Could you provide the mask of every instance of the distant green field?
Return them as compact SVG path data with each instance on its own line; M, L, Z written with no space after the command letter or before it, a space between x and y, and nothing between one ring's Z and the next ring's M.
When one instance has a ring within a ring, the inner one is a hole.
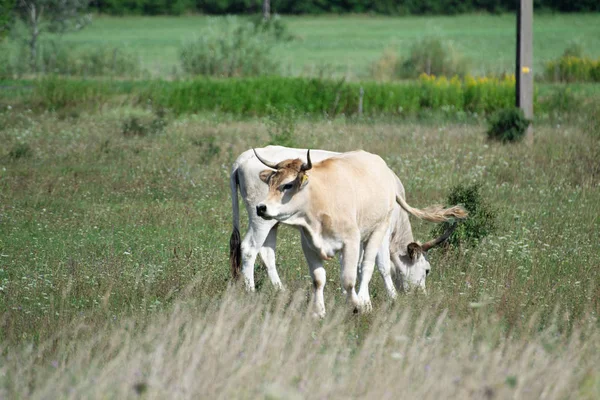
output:
M311 74L347 75L353 78L360 78L365 75L371 62L378 58L386 48L396 49L405 54L416 39L429 35L437 35L451 41L457 49L471 60L472 71L477 74L512 70L514 63L515 41L515 15L463 15L458 16L398 17L362 16L283 17L297 40L279 46L275 53L284 59L286 73L294 75ZM139 54L145 67L154 73L163 75L171 72L178 63L178 50L181 43L197 35L206 24L209 17L201 16L169 17L119 17L97 16L91 26L80 32L66 35L65 40L77 45L95 46L100 45L124 47ZM540 71L544 61L557 57L572 40L581 44L590 57L600 57L600 14L535 15L534 24L534 71Z

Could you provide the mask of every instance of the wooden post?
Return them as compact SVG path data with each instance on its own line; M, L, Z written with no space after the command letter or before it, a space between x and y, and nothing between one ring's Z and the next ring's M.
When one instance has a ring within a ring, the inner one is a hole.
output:
M526 118L533 119L533 34L532 26L533 24L533 0L520 0L517 15L517 46L516 69L516 106L522 109ZM533 126L529 125L526 136L526 140L529 144L533 142Z

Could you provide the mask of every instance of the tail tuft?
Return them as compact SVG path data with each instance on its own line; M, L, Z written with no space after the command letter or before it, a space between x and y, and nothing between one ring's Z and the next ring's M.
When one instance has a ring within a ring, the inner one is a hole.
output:
M463 207L459 205L448 208L448 209L445 210L445 214L447 217L451 217L457 219L463 219L467 218L468 214L468 211Z
M421 209L414 208L409 205L402 196L397 195L396 198L398 204L406 211L416 217L431 222L439 223L448 221L451 219L464 219L468 216L468 212L461 206L453 206L446 209L440 205L436 205Z
M232 277L234 281L238 279L241 273L241 240L240 233L237 227L234 227L232 234L230 238L230 261Z

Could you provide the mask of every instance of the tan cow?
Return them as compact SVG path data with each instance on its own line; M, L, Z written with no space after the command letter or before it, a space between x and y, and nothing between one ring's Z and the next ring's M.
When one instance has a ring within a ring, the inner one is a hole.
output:
M298 227L302 234L302 246L313 281L315 313L321 317L325 315L323 291L326 280L323 260L331 259L337 252L341 252L341 283L353 306L361 310L369 307L368 283L372 275L376 255L388 230L396 202L409 213L421 218L435 222L447 221L451 218L466 218L466 211L461 207L457 206L446 209L439 207L423 210L410 207L397 190L398 179L379 156L362 151L347 152L312 165L308 150L306 164L299 159L288 159L275 164L256 155L258 159L270 169L262 171L259 176L269 187L267 198L256 207L257 214L264 219L274 219L282 223ZM362 280L360 294L355 291L357 268L362 246L363 251L361 264Z

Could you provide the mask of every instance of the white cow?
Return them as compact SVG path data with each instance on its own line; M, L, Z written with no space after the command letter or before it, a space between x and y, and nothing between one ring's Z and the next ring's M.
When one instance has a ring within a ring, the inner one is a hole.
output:
M256 205L267 195L268 186L260 180L259 174L264 168L263 164L257 159L252 150L247 150L240 155L233 164L230 181L232 198L233 222L233 231L230 241L230 258L233 277L237 277L241 271L248 290L254 291L254 267L256 256L260 254L268 272L272 284L278 288L284 288L276 270L275 251L278 222L274 220L266 220L257 216ZM390 224L376 258L378 269L384 280L386 289L390 297L396 297L396 290L390 274L395 275L397 287L403 291L413 286L425 290L425 279L430 270L430 265L425 256L427 251L447 238L451 234L450 230L440 237L424 244L420 247L414 241L411 227L407 212L397 205L395 205ZM297 149L278 146L270 146L256 150L267 159L280 160L305 157L307 149ZM249 228L242 242L239 230L239 219L238 186L248 213ZM341 154L322 150L311 150L311 159L316 162ZM397 192L404 198L404 187L396 177ZM390 259L395 268L390 271ZM369 304L368 298L365 303Z

